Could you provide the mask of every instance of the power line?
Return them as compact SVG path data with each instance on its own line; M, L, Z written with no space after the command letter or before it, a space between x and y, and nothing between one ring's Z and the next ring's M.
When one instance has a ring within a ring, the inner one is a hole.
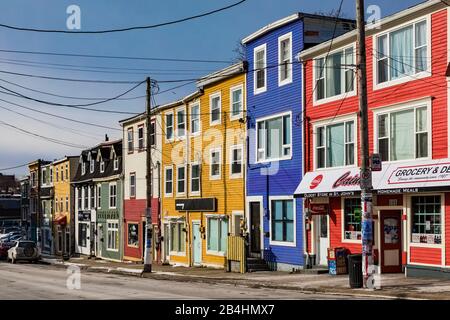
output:
M23 167L28 166L28 163L24 164L11 167L5 168L0 168L0 171L6 171L19 168Z
M247 0L242 0L227 6L217 9L185 18L174 20L156 24L143 26L138 26L105 30L89 31L70 31L66 30L46 29L31 28L21 27L3 24L0 24L0 27L21 31L35 32L46 33L53 33L76 34L101 34L122 32L135 30L150 29L156 28L160 27L179 23L203 17L227 10L239 5L245 2Z

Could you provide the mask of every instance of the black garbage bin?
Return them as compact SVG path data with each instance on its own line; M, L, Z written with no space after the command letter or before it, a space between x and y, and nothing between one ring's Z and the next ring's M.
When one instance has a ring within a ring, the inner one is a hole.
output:
M350 255L349 254L348 259L349 283L351 288L362 288L363 286L362 262L362 255L360 254L353 254L355 255Z

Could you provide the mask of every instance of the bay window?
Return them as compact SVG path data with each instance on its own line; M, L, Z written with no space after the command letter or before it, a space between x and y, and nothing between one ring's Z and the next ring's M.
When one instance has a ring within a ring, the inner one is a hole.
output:
M223 254L227 251L228 228L228 220L224 218L214 217L207 217L207 250Z
M282 242L288 242L293 243L295 238L294 229L295 216L294 207L294 200L291 199L287 200L271 200L271 241Z
M392 161L412 159L425 158L429 157L429 141L430 135L428 121L428 108L424 106L410 108L405 110L393 111L388 113L378 114L377 119L377 132L378 152L381 155L382 161Z
M441 196L437 195L432 195L430 196L415 196L411 197L412 230L411 241L413 243L442 244L442 221L441 200Z
M334 97L354 91L354 77L355 79L354 70L354 51L353 47L350 47L331 54L325 59L325 57L316 59L315 61L316 101Z
M263 120L257 120L257 161L274 161L288 159L291 157L291 152L292 148L291 141L291 114L287 114Z
M334 124L325 125L316 127L316 137L315 135L316 143L316 168L326 168L355 165L355 122L352 120Z
M361 200L358 198L348 198L344 200L344 240L361 240L361 217L362 219L361 210Z
M427 32L427 21L423 20L397 30L378 36L376 40L376 50L377 84L379 84L419 73L428 69L427 62L428 41Z

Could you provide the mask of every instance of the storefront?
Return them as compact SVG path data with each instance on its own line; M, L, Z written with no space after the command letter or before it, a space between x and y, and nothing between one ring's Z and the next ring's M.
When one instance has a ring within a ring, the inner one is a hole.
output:
M382 170L372 174L374 192L373 205L374 233L374 259L378 273L405 272L409 275L427 275L432 273L441 275L450 265L450 257L446 256L445 223L450 215L450 159L384 163ZM359 168L354 168L309 172L305 176L294 194L305 198L306 220L306 253L315 265L327 265L327 248L346 247L350 253L361 253L361 217Z

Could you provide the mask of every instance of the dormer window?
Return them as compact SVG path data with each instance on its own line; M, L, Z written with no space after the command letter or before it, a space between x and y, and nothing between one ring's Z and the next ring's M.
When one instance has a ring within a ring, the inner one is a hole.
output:
M82 175L85 175L86 171L86 164L84 161L82 164Z
M114 171L118 170L119 168L119 160L118 158L114 158L113 165L114 163Z
M91 159L90 162L90 173L93 173L94 171L95 162L94 159Z
M100 162L100 172L103 173L104 173L105 165L105 163L102 159Z

